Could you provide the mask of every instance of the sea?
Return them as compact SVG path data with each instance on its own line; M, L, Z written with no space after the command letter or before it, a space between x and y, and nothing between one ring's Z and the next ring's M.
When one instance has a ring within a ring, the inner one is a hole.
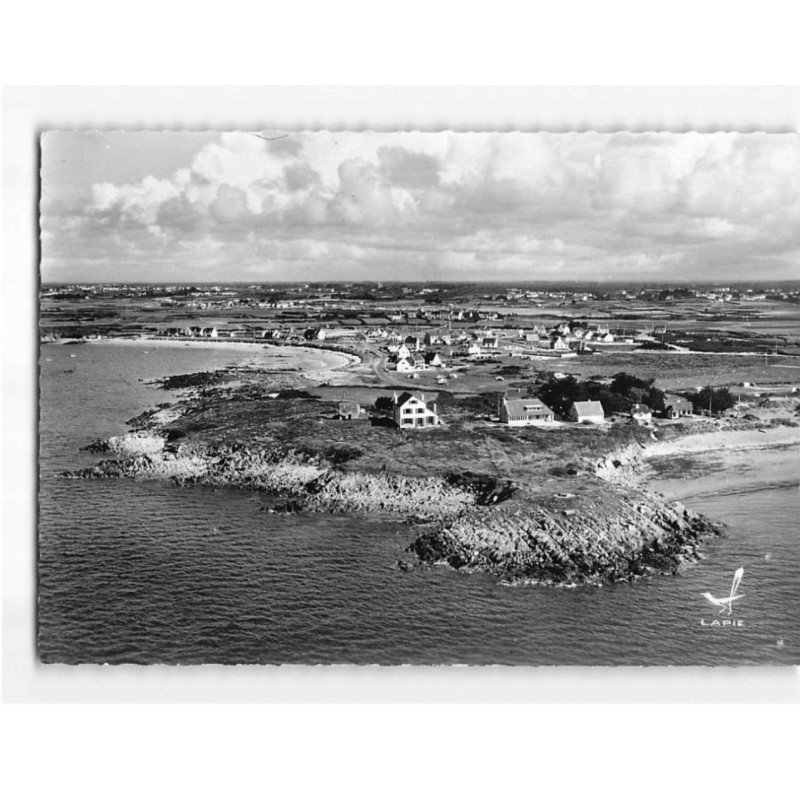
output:
M269 369L276 364L277 351L139 344L42 345L40 363L38 586L38 653L47 663L284 664L722 665L800 664L800 460L796 449L758 452L732 479L718 464L674 462L658 465L653 488L727 524L727 534L706 544L703 559L673 576L652 577L629 585L565 588L505 584L492 577L427 566L405 572L397 567L415 531L401 520L354 515L276 515L263 512L261 498L253 492L137 480L76 480L60 476L62 471L92 465L99 457L79 450L88 443L127 431L126 420L175 396L147 382L168 375L208 370L245 362ZM703 595L728 596L735 569L745 570L731 615L721 614Z

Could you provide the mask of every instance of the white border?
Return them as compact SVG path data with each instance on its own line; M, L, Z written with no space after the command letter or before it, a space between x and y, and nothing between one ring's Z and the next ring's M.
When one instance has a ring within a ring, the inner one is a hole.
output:
M40 666L33 647L35 568L36 270L37 133L48 128L139 128L174 129L277 128L522 130L797 130L800 123L800 88L602 87L302 87L35 87L4 90L3 165L3 280L4 328L3 367L3 687L6 700L55 702L118 701L238 702L347 701L533 701L568 702L783 701L800 699L800 669L525 668L79 667Z

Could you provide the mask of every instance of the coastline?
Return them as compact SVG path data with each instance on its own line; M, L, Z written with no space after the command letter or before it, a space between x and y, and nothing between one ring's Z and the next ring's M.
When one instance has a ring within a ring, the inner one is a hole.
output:
M668 499L691 503L695 498L752 492L770 488L800 485L800 428L783 427L752 431L727 431L718 435L716 443L709 441L707 434L692 436L674 442L662 443L647 448L643 453L642 479L647 487Z
M109 455L96 466L64 475L82 478L133 478L242 488L262 493L265 511L276 513L349 513L388 514L413 526L408 549L417 562L401 566L446 565L460 572L487 572L507 582L567 586L630 581L649 574L676 574L685 563L697 560L704 540L722 533L722 526L657 492L653 463L721 453L731 457L800 444L800 427L791 420L726 422L727 429L698 418L692 427L665 428L660 442L651 429L623 423L601 427L516 431L512 437L499 428L477 433L447 428L415 436L384 427L335 421L335 404L292 393L267 393L263 377L254 376L250 383L194 390L167 407L148 411L129 421L134 432L86 448ZM328 365L302 374L304 378L336 371ZM139 340L137 345L175 346L168 340ZM347 354L324 350L327 355L353 363ZM200 347L226 347L226 342L199 342ZM265 346L239 342L239 349ZM323 348L295 348L304 354Z
M198 443L174 445L167 440L175 419L159 411L137 432L96 444L89 449L113 455L95 466L65 475L78 478L126 478L167 480L179 485L197 484L243 488L264 493L265 511L283 513L354 513L387 514L413 525L408 550L417 560L415 564L397 562L402 567L445 565L461 572L487 572L506 582L567 586L631 581L650 574L675 574L684 563L698 560L702 541L722 533L722 527L705 517L629 482L604 480L588 464L571 479L574 493L537 494L538 487L465 472L452 472L424 477L391 472L369 473L337 463L334 455L280 447L267 448L246 444L202 445Z
M689 455L712 454L726 454L740 452L744 450L755 451L780 447L800 446L800 426L778 426L778 427L747 429L731 429L687 434L675 439L658 441L643 446L642 453L645 460Z
M353 354L318 346L311 347L298 344L279 345L274 343L233 341L223 339L191 340L173 339L162 337L141 336L136 338L109 337L100 339L78 340L63 340L48 343L65 345L72 344L105 345L163 348L189 347L197 349L229 350L245 353L274 352L286 357L291 357L293 351L300 352L306 357L312 358L314 353L323 362L322 366L300 372L301 377L324 381L361 363L361 359Z

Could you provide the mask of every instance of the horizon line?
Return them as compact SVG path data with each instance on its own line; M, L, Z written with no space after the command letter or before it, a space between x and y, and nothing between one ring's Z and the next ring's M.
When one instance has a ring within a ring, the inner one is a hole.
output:
M131 280L100 281L96 280L40 280L40 286L81 284L90 285L193 286L222 284L227 285L255 285L260 284L305 285L332 284L415 285L506 285L510 284L527 285L620 285L643 286L703 286L780 284L800 283L800 278L774 278L752 279L731 278L727 280L708 281L658 280L598 280L570 279L552 280L548 279L523 281L498 279L468 280L382 280L374 279L292 280L285 279L265 280L204 280L200 281L172 280L149 281Z

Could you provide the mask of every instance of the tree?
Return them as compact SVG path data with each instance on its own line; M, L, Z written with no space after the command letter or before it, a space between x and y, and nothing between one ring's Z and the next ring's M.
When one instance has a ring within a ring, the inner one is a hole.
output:
M642 396L651 388L654 382L654 378L646 379L642 379L630 374L623 372L619 372L614 375L610 387L612 392L626 396L631 396L635 391Z
M375 402L375 411L381 413L392 413L394 406L392 397L384 396L378 396Z
M715 389L709 385L699 391L689 395L688 398L692 403L695 411L700 412L709 410L713 413L720 413L730 408L735 405L736 401L734 396L727 387Z
M655 378L644 379L622 372L616 374L609 385L596 379L580 382L572 375L558 380L551 375L536 390L536 395L556 413L562 417L566 416L573 402L591 400L595 400L601 402L607 414L629 412L633 404L644 403L655 409L663 407L664 392L654 386Z

